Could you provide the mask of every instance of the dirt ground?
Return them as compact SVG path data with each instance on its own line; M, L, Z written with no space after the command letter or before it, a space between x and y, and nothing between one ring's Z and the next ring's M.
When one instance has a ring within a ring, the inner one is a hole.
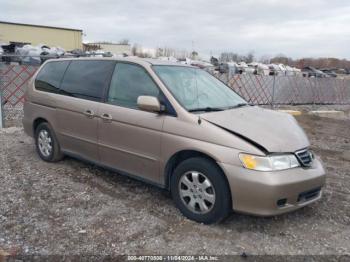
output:
M145 254L207 254L211 255L238 254L284 254L314 254L350 254L350 120L340 120L307 116L296 117L304 128L312 143L312 148L323 160L328 176L322 200L295 212L275 217L263 218L233 213L224 223L209 226L195 223L183 217L175 207L171 199L167 193L157 188L90 165L68 157L55 165L41 161L35 151L33 140L24 134L19 122L11 121L13 126L0 131L0 251L13 254L68 255L90 254L94 255Z

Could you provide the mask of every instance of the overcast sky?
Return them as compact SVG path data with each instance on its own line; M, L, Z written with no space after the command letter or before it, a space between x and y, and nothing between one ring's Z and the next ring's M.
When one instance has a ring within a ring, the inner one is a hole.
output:
M256 56L283 54L296 58L301 57L334 57L350 59L350 0L344 0L237 0L233 1L227 0L117 0L101 0L97 1L69 0L60 1L40 0L31 1L19 0L1 0L0 20L15 22L28 23L76 28L84 30L84 41L117 41L124 38L147 47L170 47L191 50L194 42L194 48L201 54L217 54L223 51L231 51L243 54L253 50Z

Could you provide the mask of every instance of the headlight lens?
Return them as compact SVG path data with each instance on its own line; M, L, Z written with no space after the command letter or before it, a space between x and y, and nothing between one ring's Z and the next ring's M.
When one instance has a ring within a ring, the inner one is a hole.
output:
M242 163L245 168L260 171L270 171L283 170L292 168L300 166L300 165L297 159L294 155L290 154L277 155L265 156L258 156L242 153L238 155Z

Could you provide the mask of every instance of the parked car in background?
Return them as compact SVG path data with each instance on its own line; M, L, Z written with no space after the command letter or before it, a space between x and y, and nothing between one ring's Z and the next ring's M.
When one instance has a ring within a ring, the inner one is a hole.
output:
M338 68L334 69L334 71L335 73L340 75L344 75L348 74L349 70L342 68Z
M237 63L237 65L238 73L241 74L245 73L250 70L249 69L249 68L247 64L248 63L242 62L241 62Z
M270 70L268 65L260 63L258 63L257 68L257 74L260 75L268 75L270 74Z
M319 70L326 74L330 77L337 77L337 75L334 71L334 69L330 69L324 68L325 69L321 69Z
M253 62L248 64L249 70L245 70L249 73L251 73L257 75L269 75L270 71L268 66L261 63L255 62Z
M34 137L37 151L42 160L50 162L59 161L66 155L81 159L158 186L170 191L176 205L186 217L202 223L214 223L223 220L232 210L259 215L276 215L301 208L320 199L325 181L325 173L320 160L309 150L310 144L304 132L291 115L250 105L230 88L208 73L198 68L167 61L118 58L82 58L78 59L58 59L46 61L36 73L30 82L25 95L23 125L26 133Z
M309 66L308 67L304 67L302 70L303 76L308 77L315 77L322 78L329 77L328 75L317 69L313 67Z
M255 64L247 64L248 67L245 69L245 73L250 74L255 74L256 76L257 72L257 65Z
M270 64L269 66L268 64L270 71L269 75L279 75L280 73L280 67L278 65L274 64Z
M286 74L286 70L287 72L286 66L283 64L278 64L279 70L279 74L285 76Z
M303 76L302 73L301 69L294 67L293 66L293 70L296 77L297 76L302 77Z
M8 44L2 44L1 47L1 62L10 63L20 63L21 61L19 57L14 56L16 48L24 46L22 45L24 44L16 43L12 43Z
M222 74L226 74L227 73L231 75L238 74L240 73L238 69L238 67L237 63L233 62L227 62L225 63L220 63L218 67L217 67L219 72Z
M287 65L286 64L285 69L286 69L285 74L287 76L295 76L295 72L293 68Z
M219 64L220 64L218 59L215 57L211 56L210 61L210 63L214 66L219 66Z

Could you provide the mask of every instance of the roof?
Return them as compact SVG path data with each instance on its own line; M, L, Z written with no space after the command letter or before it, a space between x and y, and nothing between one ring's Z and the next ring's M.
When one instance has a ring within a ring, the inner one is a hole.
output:
M16 25L25 26L37 27L53 29L67 30L74 31L78 31L82 32L84 30L80 29L67 28L61 27L57 27L42 25L29 24L23 23L16 23L12 22L0 21L0 24L2 24Z
M148 59L136 57L125 57L121 58L111 57L78 57L80 58L72 57L67 58L51 59L47 60L48 62L53 61L72 60L112 60L119 61L132 62L147 65L145 64L152 65L163 65L176 66L191 67L193 68L194 66L179 63L175 62L165 61L154 59Z
M145 59L141 59L153 65L168 65L183 66L194 67L189 65L179 63L177 62L173 62L164 60L154 59L147 58Z

